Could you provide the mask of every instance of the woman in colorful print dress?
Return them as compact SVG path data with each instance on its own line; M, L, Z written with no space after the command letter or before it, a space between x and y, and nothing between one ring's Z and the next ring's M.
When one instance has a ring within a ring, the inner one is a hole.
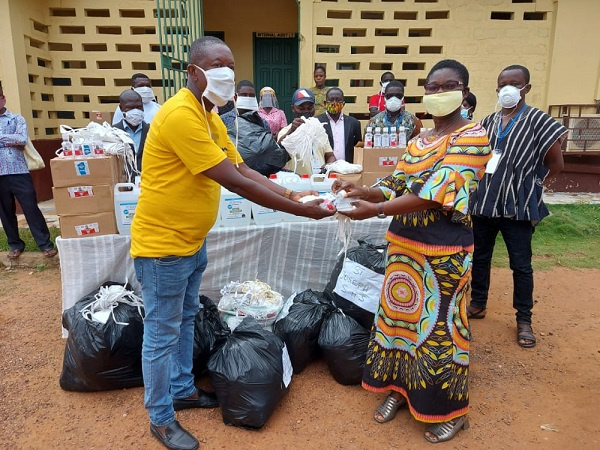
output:
M459 430L467 428L469 357L470 334L466 314L466 299L473 247L473 236L468 206L470 197L484 171L491 154L485 129L461 116L461 103L468 93L469 73L463 65L453 60L443 60L434 66L426 78L424 103L434 122L434 127L411 140L394 173L375 187L358 187L350 183L335 182L334 191L344 189L350 196L362 198L354 204L356 208L345 214L354 219L394 216L386 236L389 243L386 270L379 308L376 315L368 350L363 383L365 389L376 392L392 392L375 411L374 419L381 423L392 420L400 406L407 405L415 420L432 424L425 433L425 439L433 443L451 440Z

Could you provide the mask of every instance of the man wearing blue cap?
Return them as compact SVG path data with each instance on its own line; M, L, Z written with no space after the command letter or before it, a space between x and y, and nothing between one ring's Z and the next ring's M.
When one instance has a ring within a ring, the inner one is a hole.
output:
M293 133L301 126L305 123L304 119L313 118L315 110L315 97L312 91L306 88L300 88L295 91L292 98L292 104L291 108L294 117L293 121L278 133L277 141L281 143L284 138ZM326 164L330 164L336 160L332 149L327 138L321 145L319 139L313 139L314 145L310 164L305 161L298 161L296 165L293 160L288 162L286 169L294 171L300 175L306 174L311 175L315 173L321 173L321 168Z

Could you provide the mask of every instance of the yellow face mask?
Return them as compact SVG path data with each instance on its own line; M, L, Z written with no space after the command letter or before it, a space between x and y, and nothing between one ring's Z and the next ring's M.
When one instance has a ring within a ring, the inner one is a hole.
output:
M463 100L463 90L453 90L455 91L444 92L433 94L423 95L423 102L427 112L436 117L443 117L448 115L460 108Z

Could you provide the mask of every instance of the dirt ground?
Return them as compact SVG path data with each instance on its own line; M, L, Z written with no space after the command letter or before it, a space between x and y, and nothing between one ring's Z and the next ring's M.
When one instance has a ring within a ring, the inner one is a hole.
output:
M490 306L486 320L473 321L472 363L470 372L471 428L458 434L454 440L438 447L462 449L501 449L524 448L557 449L600 449L600 422L597 411L600 400L600 281L600 270L555 270L536 273L536 307L534 311L534 328L538 336L538 347L526 350L518 347L511 298L512 277L507 269L494 270ZM143 388L111 392L77 393L61 391L58 381L62 366L64 346L60 330L61 286L58 268L40 271L13 270L0 272L0 449L162 449L150 433L143 403ZM401 410L395 420L380 426L372 420L372 412L383 397L356 387L340 386L331 378L323 361L316 361L292 380L290 392L262 431L248 431L225 426L218 410L187 410L178 414L179 421L198 437L204 449L413 449L431 447L423 439L424 425L413 420L406 409Z

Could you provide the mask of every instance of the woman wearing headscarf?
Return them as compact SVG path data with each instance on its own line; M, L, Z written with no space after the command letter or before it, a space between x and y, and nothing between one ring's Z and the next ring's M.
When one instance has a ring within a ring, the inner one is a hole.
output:
M287 120L284 112L278 106L278 102L274 90L269 87L263 87L260 92L259 108L258 112L261 117L268 122L272 134L276 137L280 130L287 126Z
M479 124L471 122L461 116L461 104L468 93L469 74L465 66L455 60L443 60L433 66L425 81L423 103L433 117L434 127L410 141L393 174L384 179L377 187L359 187L347 182L335 181L333 191L345 190L349 196L362 199L354 203L355 209L342 213L354 219L393 216L386 238L389 242L385 278L368 348L362 385L365 389L375 392L391 392L375 412L374 419L381 424L392 420L400 407L406 406L416 420L430 424L424 436L429 442L436 443L452 439L459 430L468 428L469 392L468 388L470 335L466 309L466 297L472 262L473 236L469 199L485 169L491 155L486 130Z

